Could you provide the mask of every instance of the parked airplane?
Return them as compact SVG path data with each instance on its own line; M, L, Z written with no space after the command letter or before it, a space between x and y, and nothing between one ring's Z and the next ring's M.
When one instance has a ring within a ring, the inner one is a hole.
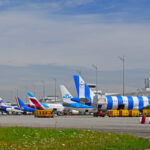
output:
M96 108L91 106L86 105L76 102L71 101L72 97L73 98L69 91L68 91L64 85L60 85L60 88L62 96L63 102L63 106L67 107L64 109L68 109L67 108L71 110L71 109L75 109L81 112L85 112L83 113L90 112L95 112L96 110Z
M141 110L145 108L150 108L150 96L115 96L95 95L94 94L87 85L81 77L82 76L76 75L75 74L74 79L75 83L78 96L79 97L73 98L72 99L73 101L80 102L84 103L88 105L97 105L98 109L103 110L120 109L127 109L131 110L134 109Z
M56 112L60 113L64 111L64 106L60 103L47 103L49 104L40 103L38 99L34 96L32 92L28 92L28 95L31 102L35 105L37 109L43 110L47 109L48 110L58 111Z
M20 111L18 107L15 107L7 105L2 99L1 97L0 99L0 109L2 112L11 113L20 113L23 111Z
M25 105L22 100L18 97L16 97L16 99L17 105L19 109L25 112L30 112L35 113L33 112L37 110L38 109L31 108Z

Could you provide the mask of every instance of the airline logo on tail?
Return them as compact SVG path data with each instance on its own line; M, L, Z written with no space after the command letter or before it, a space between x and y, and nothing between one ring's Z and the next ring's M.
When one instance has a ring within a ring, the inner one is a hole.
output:
M64 85L60 85L60 88L62 96L63 102L67 103L71 103L72 101L71 102L72 95L71 94Z
M80 83L80 87L83 88L84 86L84 82L82 80Z
M73 97L68 94L67 93L64 97L63 95L63 99L71 99Z
M39 109L43 110L44 109L42 105L33 94L32 92L28 92L29 99L30 99L32 103L36 106L37 109Z

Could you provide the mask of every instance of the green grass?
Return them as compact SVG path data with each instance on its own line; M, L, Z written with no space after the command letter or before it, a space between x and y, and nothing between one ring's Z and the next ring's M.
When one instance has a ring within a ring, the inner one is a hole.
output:
M0 150L4 149L19 150L41 150L39 149L48 150L46 149L55 150L107 150L144 150L150 148L150 142L146 139L123 134L108 133L104 133L95 131L84 130L64 129L66 130L46 129L29 128L21 127L12 127L10 128L0 128Z

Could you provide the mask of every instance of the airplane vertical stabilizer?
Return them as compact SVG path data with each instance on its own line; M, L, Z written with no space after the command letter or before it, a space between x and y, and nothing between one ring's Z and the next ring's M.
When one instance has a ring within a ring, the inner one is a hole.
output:
M26 107L26 106L23 102L19 97L14 98L16 99L17 105L20 110L22 107Z
M83 100L85 99L90 100L90 103L92 103L94 98L94 94L85 82L82 78L82 77L78 75L74 75L74 80L77 92L78 97Z
M28 95L31 102L35 105L37 109L42 109L43 111L44 107L43 106L39 101L34 95L32 92L28 92Z
M64 85L60 85L61 95L62 93L62 98L64 102L69 103L73 101L71 101L72 95L71 94Z
M4 100L0 97L0 104L5 104Z

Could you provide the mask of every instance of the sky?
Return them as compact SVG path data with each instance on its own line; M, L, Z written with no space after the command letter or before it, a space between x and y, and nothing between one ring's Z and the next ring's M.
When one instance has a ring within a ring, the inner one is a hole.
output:
M149 67L150 45L150 1L148 0L64 0L0 0L0 68L1 72L0 85L0 96L7 100L12 101L17 94L23 99L26 99L26 90L35 91L38 98L42 97L42 90L44 85L46 89L45 95L50 95L54 94L54 77L57 81L57 93L60 94L59 89L59 84L65 84L71 91L74 95L76 94L73 81L73 74L81 73L85 81L95 83L95 71L91 64L97 65L99 70L99 87L105 91L110 92L122 92L122 63L117 56L125 56L125 75L126 91L128 92L144 87L144 78L149 77L150 71Z

